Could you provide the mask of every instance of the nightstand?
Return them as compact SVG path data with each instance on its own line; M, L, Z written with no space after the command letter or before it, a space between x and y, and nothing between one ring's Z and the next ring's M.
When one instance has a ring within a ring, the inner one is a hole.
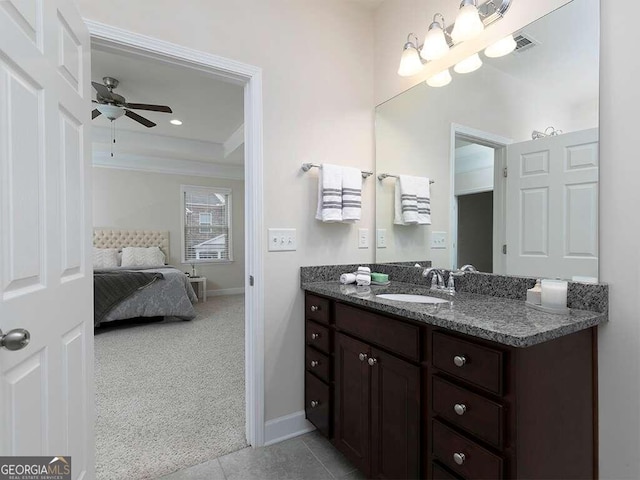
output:
M198 297L199 301L203 302L207 302L207 290L206 286L207 278L205 277L189 277L189 281L195 290Z

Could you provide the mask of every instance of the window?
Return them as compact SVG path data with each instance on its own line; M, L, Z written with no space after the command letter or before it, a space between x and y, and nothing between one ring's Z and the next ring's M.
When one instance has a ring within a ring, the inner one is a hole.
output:
M231 244L232 239L231 216L231 190L223 188L188 186L183 185L181 189L183 220L183 263L228 262L233 260Z

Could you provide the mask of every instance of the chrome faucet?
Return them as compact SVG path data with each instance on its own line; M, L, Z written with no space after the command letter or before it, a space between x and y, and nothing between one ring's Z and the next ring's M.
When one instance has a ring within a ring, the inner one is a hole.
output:
M445 290L444 274L444 270L433 267L429 267L424 270L422 274L424 278L426 278L428 282L431 275L431 290Z

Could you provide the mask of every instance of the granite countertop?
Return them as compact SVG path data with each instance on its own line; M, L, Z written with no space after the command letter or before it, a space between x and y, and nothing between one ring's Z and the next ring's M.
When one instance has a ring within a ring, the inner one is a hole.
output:
M348 304L363 306L384 313L395 315L510 346L519 347L528 347L607 322L607 314L590 311L573 309L567 314L550 314L530 308L523 301L470 293L457 293L452 297L442 293L430 291L429 287L406 283L393 282L388 286L357 287L353 285L342 285L337 281L302 282L302 289L312 293L323 295ZM426 295L451 300L448 304L420 304L379 299L376 294L395 293Z

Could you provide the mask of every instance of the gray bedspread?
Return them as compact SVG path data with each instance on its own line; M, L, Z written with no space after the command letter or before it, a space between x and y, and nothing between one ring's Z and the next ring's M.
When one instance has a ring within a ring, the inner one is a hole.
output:
M162 274L163 278L157 280L152 284L134 293L115 307L102 319L101 323L117 320L140 317L171 316L186 320L195 319L196 313L192 304L197 301L197 297L186 275L181 271L173 267L165 266L166 267L137 269L128 268L127 270ZM118 269L110 269L106 270L96 270L96 273L103 272L113 272Z

